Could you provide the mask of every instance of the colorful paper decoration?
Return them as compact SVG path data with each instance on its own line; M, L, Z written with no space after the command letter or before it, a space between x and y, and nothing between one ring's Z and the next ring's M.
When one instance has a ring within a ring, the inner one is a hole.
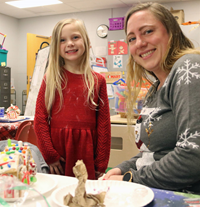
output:
M127 44L123 41L118 41L118 55L123 55L127 54L128 50L128 48Z
M108 42L108 55L126 55L128 52L128 47L126 42L122 41L112 41Z
M111 41L109 42L108 43L108 55L117 55L118 50L117 45L117 41Z

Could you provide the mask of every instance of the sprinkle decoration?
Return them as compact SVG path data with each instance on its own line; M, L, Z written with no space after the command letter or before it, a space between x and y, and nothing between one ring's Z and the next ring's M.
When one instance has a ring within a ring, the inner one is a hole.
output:
M2 163L0 163L0 167L1 166L11 163L9 162L16 162L13 160L10 161Z

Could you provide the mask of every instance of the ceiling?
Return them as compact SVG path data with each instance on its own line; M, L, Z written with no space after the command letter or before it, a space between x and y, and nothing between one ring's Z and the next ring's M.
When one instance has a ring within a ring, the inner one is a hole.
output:
M63 2L63 4L62 4L47 6L37 7L24 9L20 9L7 4L4 2L15 1L13 0L0 0L0 13L6 15L11 16L18 19L33 17L62 14L67 13L74 13L86 11L97 10L115 8L128 7L138 3L139 2L148 2L149 0L59 0ZM163 3L172 2L189 1L187 0L150 0L152 1ZM33 0L28 0L31 1L35 1Z

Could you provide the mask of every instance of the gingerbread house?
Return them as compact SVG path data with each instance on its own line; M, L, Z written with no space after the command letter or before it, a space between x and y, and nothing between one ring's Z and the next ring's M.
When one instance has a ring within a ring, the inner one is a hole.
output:
M33 159L31 151L29 146L26 144L23 145L22 141L19 141L18 144L12 144L10 139L8 139L8 144L5 148L4 151L0 152L0 175L2 179L4 177L2 176L13 178L11 177L15 177L22 182L26 184L30 185L36 182L36 173L37 171L36 164ZM13 179L6 179L7 181L4 186L4 193L3 197L6 198L14 198L23 196L23 195L22 191L18 190L13 190L8 187L12 186Z

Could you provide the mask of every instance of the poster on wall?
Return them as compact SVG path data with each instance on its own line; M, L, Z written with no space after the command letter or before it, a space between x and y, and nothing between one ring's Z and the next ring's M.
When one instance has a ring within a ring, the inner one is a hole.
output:
M127 44L124 40L116 41L112 41L114 40L108 42L108 55L126 55L128 52L128 48Z
M122 41L118 41L118 55L126 55L128 52L128 47L126 43L127 42Z
M108 42L108 55L117 55L118 54L117 41L112 41Z
M113 58L113 68L123 68L123 60L122 55L114 55Z

